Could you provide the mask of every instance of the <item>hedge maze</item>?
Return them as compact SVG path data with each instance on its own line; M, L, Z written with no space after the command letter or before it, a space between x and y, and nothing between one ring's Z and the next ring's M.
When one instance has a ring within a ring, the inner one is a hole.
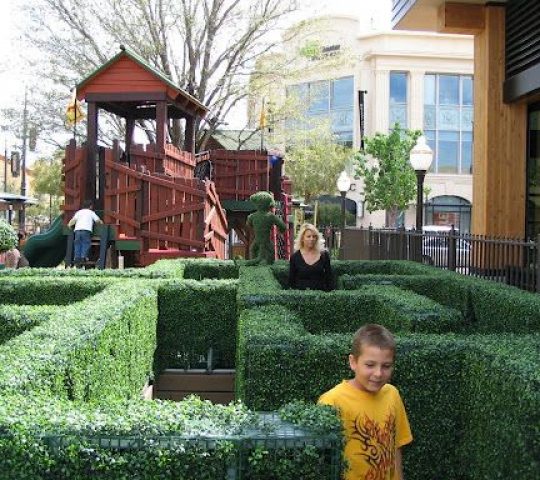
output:
M270 267L253 267L231 262L193 260L164 261L145 269L114 271L32 269L0 272L0 478L5 479L315 479L338 479L340 474L340 423L331 409L313 405L320 394L350 375L346 364L353 332L364 323L380 323L391 329L399 340L394 382L403 394L415 440L405 451L405 475L408 480L538 479L540 451L540 296L408 262L334 262L337 289L330 293L287 291L287 263L279 262ZM218 367L236 369L236 395L243 402L221 407L193 397L183 402L143 401L140 394L145 383L166 368L183 368L193 364L212 346ZM278 411L271 415L259 415L257 411Z

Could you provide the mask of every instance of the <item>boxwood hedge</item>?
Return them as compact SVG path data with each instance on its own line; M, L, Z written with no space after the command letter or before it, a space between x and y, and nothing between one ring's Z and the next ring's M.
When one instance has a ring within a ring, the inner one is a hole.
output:
M540 339L537 333L540 310L540 297L510 287L421 266L408 267L401 262L386 262L377 270L378 262L335 262L339 287L348 290L328 293L284 290L278 291L272 278L262 289L257 287L268 274L259 270L246 277L240 272L239 303L240 310L237 361L237 395L253 408L271 409L296 398L312 403L323 392L349 376L347 361L352 333L363 323L375 321L386 325L398 334L398 361L393 381L402 392L416 439L405 452L406 477L420 480L437 478L486 479L498 478L529 479L537 478L539 469L540 441L538 415L540 404ZM278 263L271 269L282 287L286 285L287 265Z
M157 365L168 366L188 344L204 351L212 344L232 366L236 355L237 396L253 409L275 409L291 401L302 400L311 404L323 392L350 375L346 362L353 331L365 322L383 323L397 333L398 357L394 381L402 393L416 438L405 454L406 479L536 479L539 467L539 308L537 295L408 262L334 262L338 291L327 293L286 290L287 263L279 262L271 267L245 267L243 263L165 260L141 271L105 274L75 273L47 279L57 287L38 294L39 281L18 273L1 276L0 294L13 300L2 309L4 343L0 348L0 470L10 478L246 478L253 479L334 478L340 471L334 454L337 443L335 415L322 408L296 403L281 410L281 420L304 429L299 438L283 443L274 420L266 422L241 405L218 407L196 399L178 403L137 401L137 397L151 369L155 346ZM34 307L40 303L59 306Z
M32 328L6 341L0 348L0 467L3 479L120 478L170 479L297 478L339 478L341 438L335 429L337 417L320 416L305 425L301 416L294 423L289 413L286 424L276 418L264 421L241 405L217 406L194 398L183 402L145 402L139 399L141 389L150 372L155 347L159 294L165 310L177 308L200 327L202 315L211 315L219 304L221 313L228 308L227 321L212 324L215 331L227 324L227 338L234 338L228 321L235 318L235 281L194 281L156 280L152 283L140 280L114 281L102 283L102 291L77 303L53 307L25 306L3 306L13 318L41 311L41 315ZM78 280L68 279L65 284L77 285ZM31 280L25 284L29 289L35 286ZM315 441L312 431L318 432Z
M155 369L158 373L167 368L175 368L196 367L201 355L205 360L209 348L213 348L214 367L233 368L236 344L236 302L237 280L205 280L199 282L192 280L162 282L159 288L159 317L157 330L158 344Z

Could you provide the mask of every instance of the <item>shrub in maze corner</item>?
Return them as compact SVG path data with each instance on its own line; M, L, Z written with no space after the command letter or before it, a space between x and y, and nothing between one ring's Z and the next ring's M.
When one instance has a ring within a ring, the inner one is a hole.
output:
M56 308L55 314L33 328L11 339L0 346L0 390L3 394L22 392L29 395L46 395L82 401L98 401L106 399L124 399L138 396L151 371L156 342L157 294L155 289L139 281L115 283L94 296L76 304Z
M18 242L18 237L13 227L3 220L0 220L0 253L5 252L17 246Z
M183 280L162 282L159 288L159 314L157 330L158 342L156 356L155 371L159 373L166 368L177 368L194 367L199 361L199 357L206 359L207 351L212 347L216 368L233 368L236 345L236 306L237 280Z
M0 346L8 340L49 320L52 316L60 313L59 308L51 306L5 305L0 305Z

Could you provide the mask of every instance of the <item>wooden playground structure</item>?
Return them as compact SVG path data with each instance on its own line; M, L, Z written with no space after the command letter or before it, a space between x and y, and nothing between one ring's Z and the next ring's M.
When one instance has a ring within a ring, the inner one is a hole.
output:
M77 99L88 103L87 145L77 146L74 139L67 146L64 164L65 188L64 225L87 199L93 200L96 211L101 211L107 231L103 241L126 257L126 265L148 265L161 258L200 257L227 258L226 243L232 229L249 249L250 235L244 222L254 207L248 201L249 196L259 190L269 190L273 192L285 221L290 209L290 185L282 175L282 162L270 162L266 151L234 151L218 150L195 154L195 123L206 115L207 109L198 100L181 89L135 54L121 46L121 52L77 85ZM109 149L98 144L98 119L100 109L112 113L124 120L126 134L123 140L124 149L117 139ZM136 121L150 119L156 122L156 141L145 146L134 143L133 135ZM185 126L183 151L167 142L169 125L172 119L182 119ZM289 258L290 241L288 233L277 241L276 257ZM69 241L65 264L70 264Z

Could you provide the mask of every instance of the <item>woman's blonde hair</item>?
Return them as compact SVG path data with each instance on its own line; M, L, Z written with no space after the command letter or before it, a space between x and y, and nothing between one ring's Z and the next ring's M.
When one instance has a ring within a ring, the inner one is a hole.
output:
M317 241L315 245L315 249L320 253L324 248L324 241L321 234L316 227L312 224L308 223L304 223L300 228L300 229L294 243L294 251L300 250L303 246L303 241L305 233L308 231L315 233L317 237Z

